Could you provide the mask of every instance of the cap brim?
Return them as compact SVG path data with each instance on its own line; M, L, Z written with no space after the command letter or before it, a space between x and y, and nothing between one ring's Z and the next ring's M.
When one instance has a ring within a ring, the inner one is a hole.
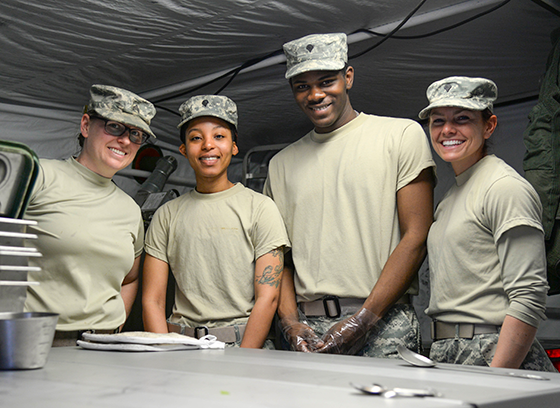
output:
M285 74L285 78L288 79L305 72L312 71L324 71L339 70L343 69L346 63L342 60L334 60L312 60L304 61L289 68Z
M181 121L177 127L179 129L186 123L193 119L206 116L209 117L215 117L224 121L232 125L237 129L237 124L232 122L231 120L226 117L216 114L215 111L209 110L207 111L200 111L185 119Z
M437 107L454 107L467 109L471 110L482 111L488 108L492 109L492 107L484 103L481 103L472 99L468 100L459 98L450 98L436 101L432 103L428 106L419 112L418 116L420 119L424 119L428 118L431 110Z

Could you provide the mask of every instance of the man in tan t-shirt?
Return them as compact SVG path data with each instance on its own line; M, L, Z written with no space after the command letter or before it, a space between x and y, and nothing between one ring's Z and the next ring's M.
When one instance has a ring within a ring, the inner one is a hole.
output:
M432 218L434 164L426 137L420 125L412 120L381 117L356 112L350 103L349 94L354 78L354 69L347 65L346 34L309 35L285 44L284 49L287 59L287 74L295 100L314 125L314 130L276 155L271 161L264 192L274 199L284 219L292 245L293 266L285 269L278 312L286 338L294 350L387 357L396 356L396 345L401 344L414 349L420 349L419 324L408 295L417 293L417 272L425 256L425 241Z

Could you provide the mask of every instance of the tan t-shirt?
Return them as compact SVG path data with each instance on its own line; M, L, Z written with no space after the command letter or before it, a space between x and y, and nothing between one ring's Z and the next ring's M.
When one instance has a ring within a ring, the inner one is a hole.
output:
M313 131L280 152L271 160L264 193L274 199L284 219L292 245L293 260L296 269L295 284L298 301L312 301L327 295L346 297L365 298L370 294L387 260L400 240L396 198L397 191L415 179L423 169L435 166L425 133L419 124L411 120L362 114L334 132L319 134ZM417 284L408 293L417 293Z
M39 240L27 240L26 244L37 248L44 257L30 259L29 264L42 267L42 271L29 273L29 280L41 282L39 286L33 286L28 289L25 310L30 311L60 313L57 330L114 329L124 323L126 315L120 292L123 279L130 272L135 258L142 254L144 230L140 209L131 197L117 187L112 181L93 172L80 164L72 158L65 160L41 160L41 170L24 218L38 222L37 227L28 229L39 236Z
M193 327L202 324L212 327L244 322L248 319L254 305L254 271L256 259L275 249L289 244L283 221L273 201L269 198L245 187L241 184L236 184L232 188L218 193L202 194L193 190L163 205L154 215L146 236L146 253L169 264L176 280L175 303L170 321Z
M450 188L436 209L434 222L430 229L428 239L428 250L430 277L430 302L426 313L436 319L451 323L473 323L501 325L507 313L535 327L543 317L547 286L542 253L534 252L535 260L529 267L521 266L507 270L503 269L498 256L498 242L504 233L518 226L528 226L542 232L541 217L542 208L538 195L530 184L502 160L490 154L456 177L456 184Z

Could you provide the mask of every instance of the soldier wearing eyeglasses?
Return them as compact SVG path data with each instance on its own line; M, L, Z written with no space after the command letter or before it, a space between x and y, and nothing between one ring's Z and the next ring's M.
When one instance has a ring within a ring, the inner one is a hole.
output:
M25 311L59 313L54 346L74 346L82 331L92 330L98 333L114 333L125 321L130 311L137 292L140 257L143 247L144 230L140 209L131 197L117 187L112 181L112 177L131 163L143 142L154 136L149 124L157 111L150 102L127 90L105 85L93 85L90 90L91 98L81 119L79 141L82 150L77 156L62 160L40 160L40 172L25 217L38 223L30 232L38 234L38 239L31 242L44 256L30 262L31 266L40 266L42 271L29 273L29 280L41 282L28 290Z

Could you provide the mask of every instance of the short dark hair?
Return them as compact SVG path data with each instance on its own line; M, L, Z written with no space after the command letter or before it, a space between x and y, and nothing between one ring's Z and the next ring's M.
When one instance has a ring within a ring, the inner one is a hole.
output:
M488 108L487 108L482 111L481 110L482 119L484 123L488 122L488 120L495 114ZM489 139L485 139L483 147L483 151L484 155L487 155L492 147L492 142L489 141Z
M487 122L490 118L490 117L494 115L494 113L488 108L487 108L482 111L481 112L483 121Z

